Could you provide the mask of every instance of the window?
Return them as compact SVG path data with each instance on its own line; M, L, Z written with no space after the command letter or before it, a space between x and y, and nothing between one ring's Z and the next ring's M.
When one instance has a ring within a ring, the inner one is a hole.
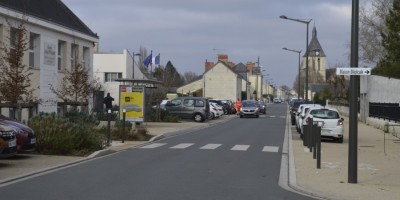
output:
M83 47L83 58L82 63L83 67L87 69L89 68L89 64L90 58L89 56L90 52L88 47Z
M177 106L181 104L182 100L180 99L174 99L176 100L172 100L171 103L173 106Z
M78 45L74 44L71 44L70 61L71 59L71 70L75 69L76 61L77 61L78 51Z
M29 42L29 48L28 53L29 51L29 67L34 68L39 68L39 51L38 53L39 47L39 35L34 33L30 33Z
M115 82L116 79L122 78L122 73L114 72L106 72L105 75L105 82Z
M194 105L194 100L192 99L185 99L183 105L189 107L195 106Z
M58 41L58 50L57 59L58 70L62 70L64 69L65 55L65 46L66 42L62 41Z
M195 107L203 107L205 104L204 100L196 100L195 103Z

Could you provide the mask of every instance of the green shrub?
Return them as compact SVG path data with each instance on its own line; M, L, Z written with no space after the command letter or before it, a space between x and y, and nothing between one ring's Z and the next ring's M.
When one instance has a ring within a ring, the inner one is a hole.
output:
M105 136L105 131L101 129L96 129L98 122L94 117L75 111L67 112L64 117L53 114L41 114L30 119L29 122L29 126L35 131L37 143L36 144L36 150L40 153L46 154L69 155L82 155L105 148L106 139Z
M169 112L163 109L154 108L148 107L147 109L146 107L145 120L147 122L179 122L179 117L169 114Z

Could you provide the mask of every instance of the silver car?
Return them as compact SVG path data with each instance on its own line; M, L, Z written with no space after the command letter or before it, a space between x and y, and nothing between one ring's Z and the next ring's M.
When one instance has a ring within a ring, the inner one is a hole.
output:
M247 116L255 116L257 119L259 116L259 109L258 102L254 100L243 100L239 115L240 115L240 118Z

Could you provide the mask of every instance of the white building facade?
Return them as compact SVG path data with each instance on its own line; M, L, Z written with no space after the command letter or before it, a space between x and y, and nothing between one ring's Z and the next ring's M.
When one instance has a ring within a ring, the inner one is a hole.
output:
M64 76L66 70L70 70L76 61L80 62L89 72L90 79L92 80L93 68L93 50L95 45L99 40L98 36L94 33L60 1L31 1L32 4L41 4L43 11L31 10L29 5L14 3L17 5L8 5L7 2L0 2L0 40L5 46L10 45L9 38L13 38L13 30L17 24L23 24L27 32L27 41L29 41L29 49L24 53L23 60L23 65L27 66L32 74L30 78L33 91L33 97L39 101L37 112L57 113L57 104L61 100L51 91L50 87L58 88L60 82ZM58 19L55 17L58 14L66 17ZM72 23L68 24L72 19L77 20Z

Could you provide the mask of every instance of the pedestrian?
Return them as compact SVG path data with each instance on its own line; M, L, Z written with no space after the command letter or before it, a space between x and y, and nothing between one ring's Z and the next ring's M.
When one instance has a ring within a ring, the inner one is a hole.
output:
M104 99L103 101L106 106L107 111L108 109L112 109L112 101L114 101L114 97L113 99L110 95L110 93L107 93L107 95Z
M235 103L236 109L236 113L239 114L240 112L240 111L242 104L240 99L238 98Z

